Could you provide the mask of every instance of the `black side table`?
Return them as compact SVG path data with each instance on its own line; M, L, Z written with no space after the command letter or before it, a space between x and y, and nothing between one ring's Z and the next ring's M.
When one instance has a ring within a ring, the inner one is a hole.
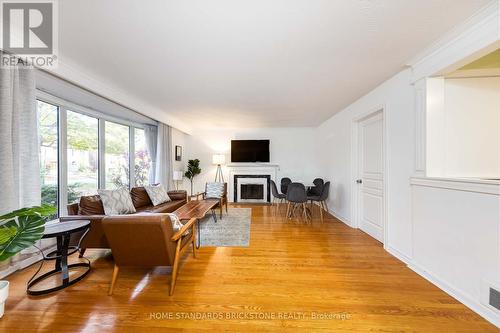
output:
M57 238L57 250L45 255L43 253L43 260L55 260L55 268L52 270L36 278L35 277L38 273L37 271L27 284L27 293L30 295L41 295L46 294L63 289L83 279L90 271L90 261L83 257L88 262L80 263L76 263L68 265L68 256L79 250L79 245L69 247L70 238L71 234L83 231L86 231L80 240L84 238L87 233L90 229L90 220L76 220L72 221L59 222L52 224L46 225L43 238ZM51 276L56 274L61 274L62 283L55 287L41 290L32 290L35 285ZM85 267L84 272L77 277L71 280L69 278L69 270L76 267Z

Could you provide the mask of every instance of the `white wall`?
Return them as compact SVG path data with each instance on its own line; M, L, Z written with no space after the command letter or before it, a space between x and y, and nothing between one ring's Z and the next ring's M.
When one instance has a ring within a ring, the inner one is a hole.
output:
M445 125L445 156L444 177L481 177L500 178L500 77L484 77L477 78L445 79L444 90Z
M358 176L351 173L351 131L353 119L365 113L384 107L384 117L386 118L387 156L388 179L386 179L388 204L388 239L385 246L392 248L406 256L411 256L411 223L409 178L413 175L414 157L414 97L413 88L410 82L411 70L405 70L393 77L328 120L319 127L318 146L323 146L322 163L325 167L323 173L327 179L331 180L333 185L330 194L329 206L334 214L348 224L354 226L351 213L351 197L356 185L354 181Z
M500 77L460 78L441 78L427 78L427 110L426 114L427 158L427 175L434 177L451 177L500 178Z
M187 163L187 159L189 147L189 135L175 128L172 128L172 158L174 171L185 170L185 164ZM175 146L177 145L182 147L182 161L175 161ZM180 186L180 181L179 184Z
M405 262L414 270L495 324L500 326L500 313L486 305L485 294L488 286L500 287L500 196L500 185L493 182L492 194L476 193L453 188L438 190L433 186L418 187L413 190L410 180L415 171L416 124L414 87L410 81L412 71L408 69L391 78L319 126L318 145L323 147L321 158L325 176L334 183L330 195L329 206L332 213L349 225L356 227L352 217L352 194L355 190L357 174L351 172L351 130L354 118L384 106L386 120L387 174L387 238L384 245L387 250ZM471 184L472 188L484 185Z
M413 233L413 249L412 268L458 299L498 325L500 324L500 311L488 305L488 287L500 288L500 198L498 194L498 185L484 184L473 192L467 189L455 190L448 187L461 184L449 181L418 179L412 187ZM483 193L485 189L492 193Z
M188 153L183 160L184 169L188 159L200 159L202 174L196 177L194 189L195 192L202 191L207 181L213 181L217 167L212 164L212 155L218 153L226 154L226 163L230 163L230 144L232 139L270 139L270 163L280 165L277 173L278 179L285 176L298 181L311 181L316 177L322 177L321 170L316 159L315 137L316 129L304 127L306 128L284 128L234 129L198 130L188 137ZM224 178L228 182L228 172L227 167L223 167ZM184 188L189 190L189 182L185 179Z

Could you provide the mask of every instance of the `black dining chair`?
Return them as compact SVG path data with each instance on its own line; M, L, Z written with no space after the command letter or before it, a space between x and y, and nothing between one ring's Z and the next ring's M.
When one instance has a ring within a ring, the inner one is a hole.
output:
M321 195L323 186L324 186L324 180L320 178L316 178L313 182L314 186L309 189L307 194L309 195L307 196L317 196Z
M280 188L282 193L286 195L287 193L288 186L292 183L291 179L287 177L285 177L281 179Z
M271 190L273 198L272 204L277 203L282 203L286 198L286 194L280 193L278 191L276 183L272 180L271 181Z
M288 201L287 210L287 215L286 213L287 218L291 218L294 214L295 211L299 206L302 207L304 219L307 220L310 216L307 209L306 204L308 200L306 190L304 184L300 183L290 183L287 190L286 199Z
M312 202L318 202L318 203L320 207L320 215L322 223L323 221L323 211L324 209L327 213L328 211L327 200L329 196L329 194L330 182L328 181L323 186L321 194L317 196L309 196L306 198Z

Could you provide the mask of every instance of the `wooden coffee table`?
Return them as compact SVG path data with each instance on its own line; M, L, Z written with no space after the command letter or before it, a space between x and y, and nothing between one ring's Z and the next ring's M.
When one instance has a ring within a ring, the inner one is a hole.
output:
M206 199L202 200L190 201L175 211L174 214L176 214L180 220L188 220L193 218L197 218L197 231L198 235L197 240L197 248L201 247L200 246L200 230L199 223L200 219L204 218L210 210L215 223L217 220L217 216L216 218L215 208L219 203L219 199Z

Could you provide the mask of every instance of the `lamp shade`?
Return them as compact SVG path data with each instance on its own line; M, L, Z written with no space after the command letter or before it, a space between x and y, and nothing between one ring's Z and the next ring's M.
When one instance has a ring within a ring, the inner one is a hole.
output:
M173 174L173 180L178 181L183 179L183 172L181 171L174 171Z
M225 155L221 154L214 154L212 160L214 165L220 165L225 163Z

